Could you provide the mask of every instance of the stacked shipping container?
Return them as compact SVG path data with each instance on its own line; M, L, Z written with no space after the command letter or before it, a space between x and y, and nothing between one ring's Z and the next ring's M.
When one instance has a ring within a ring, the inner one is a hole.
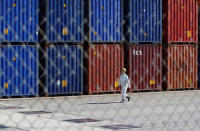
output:
M142 45L130 46L129 49L128 54L129 52L129 66L128 64L129 70L129 75L131 82L131 90L129 91L158 91L162 90L162 46L160 45L152 45L148 44L150 45Z
M38 78L39 73L38 71L39 67L38 60L38 51L36 47L31 45L23 46L21 45L17 46L9 45L11 46L5 45L7 46L0 46L0 54L1 52L0 59L0 64L1 62L0 71L0 80L1 82L0 87L1 85L0 95L1 97L6 96L38 96L39 91L38 84Z
M129 36L128 38L131 43L135 43L135 44L143 42L162 43L162 0L129 0L129 10L128 14L129 18Z
M162 76L164 70L163 81L163 87L167 90L191 88L197 89L197 46L188 43L198 44L198 2L195 0L168 0L164 1L160 0L130 0L126 1L118 0L88 0L89 22L88 39L88 43L84 45L84 55L83 52L84 32L83 24L84 26L84 4L82 0L43 0L42 5L45 9L46 25L44 29L46 36L46 59L46 74L47 72L45 93L52 95L63 94L83 94L83 71L85 68L85 93L90 94L104 92L116 92L121 90L115 88L116 81L119 80L121 70L124 65L124 55L128 62L128 73L131 83L131 87L130 91L149 91L161 90ZM28 2L27 0L16 1L8 0L2 0L0 3L0 35L0 42L8 44L8 42L12 44L17 42L18 46L14 45L11 46L7 45L0 47L1 55L0 59L1 63L1 87L0 96L21 96L38 95L38 48L34 45L38 42L39 22L39 0L32 0ZM124 53L123 38L123 10L126 11L126 16L128 31L128 47ZM168 46L161 47L162 39ZM163 63L164 67L162 72L162 54L164 59ZM163 14L164 23L162 23L162 10ZM123 9L123 2L125 5L127 9ZM164 29L162 38L162 24ZM85 53L84 65L83 59ZM164 10L161 6L165 6ZM182 41L183 45L179 45Z
M196 0L167 0L163 2L164 6L166 6L163 11L164 15L163 14L164 21L163 28L164 30L163 39L167 44L163 50L165 52L163 57L164 57L164 68L165 73L163 76L164 81L163 88L167 90L183 89L190 88L196 89L197 87L197 53L198 33L198 1Z
M166 52L164 56L165 62L164 60L165 71L167 71L167 75L164 76L164 82L163 80L164 86L162 86L168 90L185 89L197 89L197 48L193 45L169 45L168 48L165 48L165 52Z
M130 78L131 86L131 91L146 91L161 90L162 80L162 45L160 45L162 42L162 0L130 0L127 4L129 8L128 13L127 13L129 17L127 18L129 22L128 26L129 34L128 40L130 44L128 46L128 50L126 50L128 57L128 73Z
M163 17L164 23L163 30L164 28L164 42L166 42L169 44L171 44L173 42L178 42L197 43L198 41L198 0L167 0L163 1L163 3L166 8L163 9L163 13L164 13Z
M46 59L46 64L47 82L46 82L48 89L47 94L53 95L60 94L82 94L83 92L83 57L82 46L80 45L50 45L47 49L48 59Z
M47 73L45 90L46 95L73 94L83 94L83 48L81 44L83 43L83 4L83 0L44 0L43 7L46 9L44 17L47 18L45 31L47 35L46 44L51 45L45 47L46 52L46 73Z
M122 25L123 27L123 7L122 0L89 0L89 44L85 48L85 60L86 64L85 65L87 69L85 73L86 78L85 81L85 90L84 90L86 94L102 93L109 92L115 92L120 90L115 88L115 81L118 81L120 77L120 72L124 65L124 49L122 44L123 34Z
M46 12L45 17L47 18L46 25L46 31L45 31L47 35L47 42L83 42L83 1L81 0L44 0L45 2Z
M0 42L38 42L39 22L39 15L38 17L39 9L39 0L33 0L29 1L25 0L19 0L15 1L11 0L1 0L0 3L0 26L1 24L0 33Z
M123 19L123 7L122 0L89 0L89 41L92 42L120 42L122 41L123 33L123 23L122 25Z
M25 0L16 1L10 0L0 0L0 41L5 45L0 47L1 59L1 88L0 95L1 97L6 96L38 96L38 67L39 69L38 62L38 50L35 45L38 41L39 23L39 17L38 13L39 7L39 0L33 0L29 1ZM18 45L12 45L16 43Z
M85 58L85 65L87 66L85 83L86 81L85 88L85 93L90 94L96 93L115 92L120 91L120 89L119 88L115 88L115 81L118 81L120 77L121 69L123 68L124 64L124 50L122 45L114 44L102 44L96 45L92 44L88 46L90 47L86 47L85 53L89 55Z

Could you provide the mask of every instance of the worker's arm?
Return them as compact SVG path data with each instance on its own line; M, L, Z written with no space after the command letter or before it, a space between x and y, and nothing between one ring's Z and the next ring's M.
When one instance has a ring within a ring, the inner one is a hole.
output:
M119 86L121 86L121 77L120 75Z
M128 76L127 76L128 88L130 88L131 84L130 86L130 82Z

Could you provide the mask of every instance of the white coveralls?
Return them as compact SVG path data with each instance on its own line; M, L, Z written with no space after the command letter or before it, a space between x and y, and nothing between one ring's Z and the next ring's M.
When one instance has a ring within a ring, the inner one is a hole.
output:
M128 77L125 73L121 75L120 78L119 85L121 85L122 89L122 100L125 100L128 96L126 92L127 92L127 88L130 88L130 82Z

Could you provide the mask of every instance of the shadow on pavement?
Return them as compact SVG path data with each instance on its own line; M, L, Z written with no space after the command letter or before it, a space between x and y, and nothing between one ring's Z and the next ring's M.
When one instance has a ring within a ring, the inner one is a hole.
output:
M98 104L113 104L122 103L120 102L101 102L99 103L84 103L87 104L95 104L93 105Z

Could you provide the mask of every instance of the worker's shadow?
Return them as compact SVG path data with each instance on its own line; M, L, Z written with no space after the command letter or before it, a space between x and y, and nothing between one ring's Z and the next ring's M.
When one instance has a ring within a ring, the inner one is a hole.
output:
M95 105L96 104L117 104L122 102L100 102L98 103L85 103L88 104L94 105L93 104Z

